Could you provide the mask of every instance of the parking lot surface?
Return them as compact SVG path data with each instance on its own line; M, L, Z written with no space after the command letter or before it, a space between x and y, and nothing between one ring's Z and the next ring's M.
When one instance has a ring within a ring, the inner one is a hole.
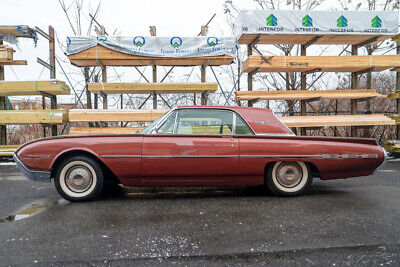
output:
M314 180L312 189L308 195L292 198L279 198L266 193L260 188L244 188L236 189L222 188L212 189L206 188L122 189L99 201L84 203L70 203L60 198L52 184L30 182L22 177L13 165L0 165L0 266L17 265L76 265L80 266L161 265L274 265L278 264L287 265L400 265L400 161L391 161L373 176L331 181Z

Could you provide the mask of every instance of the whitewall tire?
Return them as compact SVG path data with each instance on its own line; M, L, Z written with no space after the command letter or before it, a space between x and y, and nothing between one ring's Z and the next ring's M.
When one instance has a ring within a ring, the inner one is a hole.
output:
M94 159L84 156L74 156L63 161L56 169L54 183L59 194L64 198L70 201L88 201L96 198L102 193L104 181L103 175L103 171L100 165Z
M267 171L266 176L266 185L275 195L284 196L295 196L300 195L304 193L310 188L313 178L310 170L308 166L303 162L297 162L291 161L289 162L277 162L270 167Z

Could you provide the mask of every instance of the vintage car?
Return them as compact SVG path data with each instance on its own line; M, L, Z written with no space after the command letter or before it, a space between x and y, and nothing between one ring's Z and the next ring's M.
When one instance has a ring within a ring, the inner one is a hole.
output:
M138 134L67 136L40 139L22 145L14 154L14 158L21 171L31 180L49 182L53 179L56 188L60 195L69 201L87 201L99 197L107 184L120 183L129 187L197 186L264 186L275 194L282 196L296 196L304 193L309 189L314 176L324 180L371 175L387 160L385 150L373 139L314 137L297 136L274 116L271 110L261 108L193 106L175 108L163 115Z

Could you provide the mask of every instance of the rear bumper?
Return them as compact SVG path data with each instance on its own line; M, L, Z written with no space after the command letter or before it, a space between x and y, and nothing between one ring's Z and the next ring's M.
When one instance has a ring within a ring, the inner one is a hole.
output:
M374 172L375 173L385 165L387 161L388 157L388 155L385 149L383 148L385 147L380 147L384 155L384 158L382 162Z
M17 166L20 170L29 180L43 182L50 182L51 180L51 173L50 171L46 171L32 170L28 169L22 162L16 154L15 152L13 155L13 157Z

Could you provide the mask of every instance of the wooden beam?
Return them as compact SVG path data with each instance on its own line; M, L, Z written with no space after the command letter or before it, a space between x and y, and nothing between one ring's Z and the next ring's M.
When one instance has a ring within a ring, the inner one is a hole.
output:
M75 135L96 134L128 134L137 133L145 128L143 127L92 127L71 127L69 131L70 136L71 135Z
M244 44L249 45L257 36L261 36L258 44L284 44L293 45L297 44L304 45L312 41L315 37L320 35L312 34L281 34L278 33L274 34L242 34L239 38L239 44ZM370 43L368 44L380 42L391 38L398 39L393 35L367 34L353 34L347 33L345 34L327 34L320 37L314 44L319 45L357 45L368 42ZM371 41L371 39L376 37L377 40Z
M357 72L372 68L375 71L381 71L400 66L400 55L381 55L361 56L353 55L351 56L274 56L268 57L268 62L265 62L261 56L249 56L247 60L242 63L243 72L250 73L259 68L259 72L305 72L319 68L321 68L321 72Z
M14 110L0 111L0 124L5 125L30 124L60 124L68 122L68 110L55 110L49 109L47 110Z
M369 89L359 89L355 90L303 90L295 91L297 90L283 91L285 90L277 91L254 91L250 92L246 91L241 91L235 92L237 100L251 100L255 99L264 100L308 100L317 98L324 99L355 99L378 98L385 98L386 96L379 93L375 90Z
M233 62L234 58L229 56L200 57L180 58L171 58L149 57L138 56L126 54L108 49L100 45L99 45L76 54L70 55L68 57L72 64L80 67L87 66L85 67L98 66L97 59L101 60L102 66L149 66L153 64L160 66L195 66L207 64L211 66L228 65Z
M216 92L218 89L218 84L214 83L106 83L102 84L98 83L89 83L88 86L89 91L96 93L101 92L105 94L150 94L155 91L158 94L169 94L192 93L200 93L208 91L212 93ZM0 84L0 93L1 91L1 82Z
M70 95L70 89L68 85L64 82L57 80L50 80L46 81L0 81L0 96L17 96L40 95L44 93L50 95Z
M69 111L69 121L72 122L117 122L122 121L143 122L152 121L164 114L167 110L87 110L73 109Z
M364 126L391 125L395 125L395 120L392 119L382 114L375 114L371 115L337 115L315 116L290 116L278 117L287 127L317 127L340 126Z
M0 66L11 65L27 65L27 61L25 60L11 60L13 61L8 60L0 59Z
M34 29L29 27L30 26L22 25L0 25L0 34L9 34L14 35L19 38L19 37L28 38L36 38L35 30Z
M15 151L19 146L20 145L0 145L0 156L12 156Z

